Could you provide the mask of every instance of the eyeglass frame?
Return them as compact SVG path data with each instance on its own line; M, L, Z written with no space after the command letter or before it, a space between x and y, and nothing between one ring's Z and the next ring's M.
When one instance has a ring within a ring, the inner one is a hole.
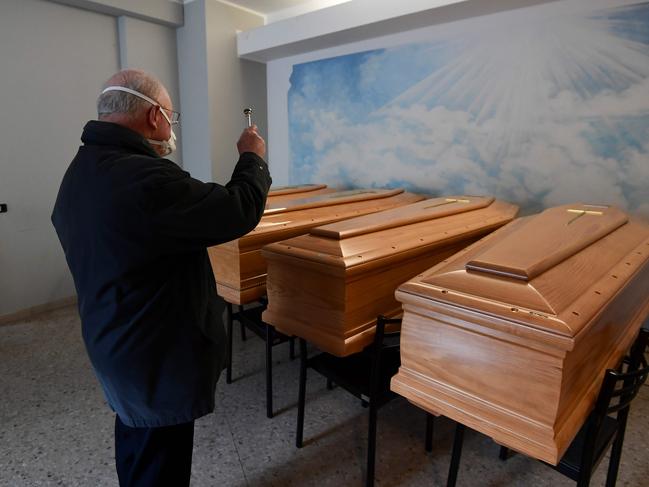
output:
M180 112L164 107L159 104L157 104L153 106L157 106L160 107L163 112L163 114L168 115L164 112L166 111L171 113L171 117L166 117L171 126L178 125L180 124Z
M125 92L143 99L151 104L160 108L163 115L167 120L171 126L179 125L180 121L180 112L178 112L162 106L159 102L137 91L127 87L113 85L105 88L100 94L103 94L109 91L120 91ZM171 117L166 114L165 110L171 113Z

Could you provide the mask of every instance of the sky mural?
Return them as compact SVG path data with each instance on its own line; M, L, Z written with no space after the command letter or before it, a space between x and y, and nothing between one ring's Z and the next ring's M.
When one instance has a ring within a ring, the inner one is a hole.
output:
M346 55L293 66L288 97L291 184L315 182L348 187L403 187L431 194L490 194L517 203L527 213L558 204L576 201L613 204L649 218L649 2L606 8L592 8L592 3L579 0L498 14L481 21L472 20L431 28L427 41Z

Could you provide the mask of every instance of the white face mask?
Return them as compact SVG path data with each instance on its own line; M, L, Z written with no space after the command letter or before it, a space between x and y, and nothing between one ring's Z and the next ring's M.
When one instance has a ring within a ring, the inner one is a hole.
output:
M161 113L170 125L171 129L170 137L166 140L161 141L150 139L146 139L150 144L159 146L163 148L163 156L171 155L176 149L176 137L173 131L173 125L170 119L161 105L151 98L135 90L126 87L118 86L109 86L102 91L101 94L111 91L122 91L138 97L152 104L161 108Z
M176 150L176 137L172 128L170 137L167 140L159 141L151 139L146 139L150 144L157 145L162 147L164 152L163 152L162 156L168 156Z

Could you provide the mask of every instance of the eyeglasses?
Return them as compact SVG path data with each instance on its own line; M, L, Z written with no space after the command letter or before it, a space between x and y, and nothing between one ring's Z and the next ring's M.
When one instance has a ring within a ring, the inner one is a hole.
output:
M176 111L163 107L160 105L156 105L159 106L167 116L171 125L179 125L180 121L180 113Z
M161 111L170 124L171 125L178 125L180 118L180 113L176 111L163 107L155 100L150 97L130 88L121 86L107 86L101 93L102 95L107 92L112 91L120 91L125 92L138 97L148 102L153 105L161 108ZM168 111L170 115L167 114Z

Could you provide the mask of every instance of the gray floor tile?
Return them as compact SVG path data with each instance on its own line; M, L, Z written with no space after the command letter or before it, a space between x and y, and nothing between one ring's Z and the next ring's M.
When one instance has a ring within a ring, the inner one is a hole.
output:
M196 422L192 486L362 486L366 460L367 412L358 401L340 389L326 390L324 379L311 371L309 375L303 449L294 448L299 360L289 361L287 344L274 348L274 396L276 416L270 420L265 417L264 346L261 340L252 336L244 343L236 329L234 349L234 383L226 385L223 377L217 388L217 410ZM45 314L35 319L0 327L0 486L115 486L113 432L114 416L106 405L85 353L76 308L70 307ZM397 399L379 411L376 482L377 486L440 486L445 484L453 433L453 423L443 417L436 422L434 450L428 454L423 450L425 414L402 399ZM458 483L459 486L520 487L570 486L575 484L536 461L517 454L504 463L498 459L498 446L478 432L467 431ZM649 450L645 445L649 413L649 387L645 387L634 404L628 428L618 486L649 487ZM604 485L605 469L602 464L593 479L592 486Z

